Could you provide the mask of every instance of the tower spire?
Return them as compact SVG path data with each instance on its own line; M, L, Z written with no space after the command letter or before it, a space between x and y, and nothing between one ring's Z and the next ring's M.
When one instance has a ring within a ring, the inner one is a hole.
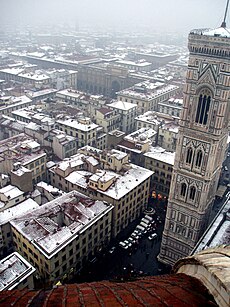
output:
M221 27L226 28L226 18L228 10L229 2L229 0L227 0L227 2L225 12L224 19L221 25Z

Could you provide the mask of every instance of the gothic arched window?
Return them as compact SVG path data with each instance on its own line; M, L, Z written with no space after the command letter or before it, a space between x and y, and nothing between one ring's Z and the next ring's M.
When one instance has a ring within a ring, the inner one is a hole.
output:
M182 183L181 186L181 193L180 193L182 197L185 197L187 188L187 185L184 183Z
M190 146L187 150L186 161L186 163L190 164L192 160L193 151L191 147Z
M197 167L200 167L201 166L203 154L201 150L200 150L197 152L195 165Z
M193 185L190 189L189 198L190 200L194 200L195 199L196 189Z
M211 96L209 94L209 96L205 94L200 94L197 108L195 122L200 124L205 125L207 124L208 114L210 107L211 100Z

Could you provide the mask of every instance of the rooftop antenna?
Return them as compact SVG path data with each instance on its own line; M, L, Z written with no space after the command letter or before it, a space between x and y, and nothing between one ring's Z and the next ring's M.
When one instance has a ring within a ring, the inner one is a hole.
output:
M226 28L226 18L228 10L229 2L229 0L227 0L226 8L223 23L222 21L221 27Z

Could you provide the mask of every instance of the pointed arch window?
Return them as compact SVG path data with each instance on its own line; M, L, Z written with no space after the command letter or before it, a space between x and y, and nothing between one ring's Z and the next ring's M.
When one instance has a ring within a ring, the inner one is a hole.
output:
M193 151L191 147L190 146L187 150L186 161L187 164L191 164L192 161Z
M200 124L205 125L207 124L208 114L210 107L211 100L211 96L209 94L209 96L205 94L200 94L197 108L195 122Z
M189 198L190 200L194 200L195 198L196 193L196 189L193 185L190 189Z
M185 197L187 189L187 185L184 183L182 183L181 186L181 193L180 193L182 197Z
M203 154L201 150L198 150L196 157L195 166L199 168L200 167L201 167L202 160L203 156Z

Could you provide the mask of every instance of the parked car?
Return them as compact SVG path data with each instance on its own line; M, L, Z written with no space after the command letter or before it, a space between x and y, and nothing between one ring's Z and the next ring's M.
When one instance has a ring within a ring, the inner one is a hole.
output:
M134 233L130 234L132 235L130 236L136 240L138 240L140 237L141 236L137 233L132 232Z
M147 215L146 214L144 218L150 221L151 223L153 220L153 218Z
M158 234L154 233L152 234L147 238L150 240L152 240L156 238L158 236L156 235Z
M147 226L149 225L143 222L141 222L140 225L141 226L145 228L149 227Z
M124 249L128 249L128 247L125 242L120 241L119 244L119 246L123 248Z
M124 241L124 242L128 247L128 248L132 246L132 243L127 240Z
M116 247L114 245L109 251L110 255L111 254L115 251Z
M145 228L139 225L136 227L137 230L142 232L146 229Z
M133 238L131 237L130 236L127 240L132 244L136 242L137 241Z
M147 219L143 218L142 217L141 222L143 222L148 225L152 222L151 221Z

